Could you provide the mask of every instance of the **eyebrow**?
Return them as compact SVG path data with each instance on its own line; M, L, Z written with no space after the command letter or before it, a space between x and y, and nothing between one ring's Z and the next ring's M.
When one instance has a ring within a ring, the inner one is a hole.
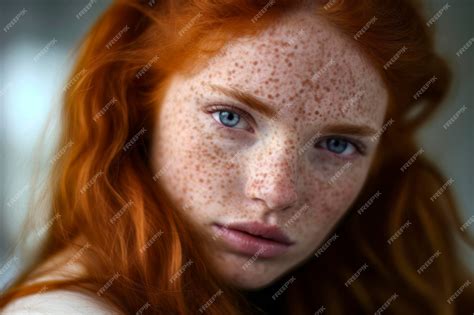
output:
M357 125L346 123L342 123L344 124L339 124L329 125L324 127L319 131L322 133L348 134L356 136L366 137L375 135L378 132L375 129L366 125Z
M213 84L209 84L211 88L219 91L226 95L236 99L241 102L245 104L251 108L264 115L270 117L274 117L277 115L277 111L260 100L254 96L248 93L242 91L235 88L228 88L221 86Z
M210 88L217 90L230 97L234 98L260 113L271 118L277 116L278 112L254 96L250 94L232 87L230 88L225 87L214 84L209 84ZM367 125L356 125L348 123L343 123L341 124L334 124L323 127L320 131L322 133L347 134L364 137L371 136L377 133L377 130Z

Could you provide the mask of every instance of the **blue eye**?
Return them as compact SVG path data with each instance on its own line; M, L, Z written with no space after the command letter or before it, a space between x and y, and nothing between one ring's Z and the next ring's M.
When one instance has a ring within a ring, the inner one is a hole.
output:
M228 127L233 127L238 124L240 120L240 116L236 113L229 111L218 111L218 118L221 123Z
M327 138L323 140L319 143L322 148L336 154L341 155L350 155L357 151L357 146L350 142L350 141L343 138L335 137L331 137L333 138Z
M215 106L209 111L214 119L220 124L226 127L234 129L243 129L250 130L251 128L248 122L247 114L238 108L234 106ZM238 127L239 124L245 124L241 127Z

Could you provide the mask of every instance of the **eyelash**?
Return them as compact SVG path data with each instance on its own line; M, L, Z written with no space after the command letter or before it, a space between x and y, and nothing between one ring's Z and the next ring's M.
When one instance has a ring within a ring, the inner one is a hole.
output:
M343 136L339 136L335 135L336 136L325 136L318 140L317 144L331 139L342 140L353 146L356 152L364 157L367 153L367 149L366 147L361 141L347 137ZM348 157L353 154L346 155L329 151L328 149L322 148L324 149L330 153L344 158Z
M251 115L245 111L236 106L232 105L211 105L207 111L207 112L211 114L211 115L216 112L223 111L233 112L237 114L246 121L249 126L251 126L254 121ZM228 127L218 122L218 126L221 128L230 129L232 130L241 129L241 128ZM253 132L253 129L252 131L249 132Z
M236 106L232 105L213 105L208 108L207 112L211 115L216 112L223 111L233 112L237 114L241 117L245 119L248 124L251 125L250 121L254 121L251 115L245 111ZM357 153L361 155L366 155L366 147L361 141L347 137L343 136L325 136L318 140L317 144L323 141L326 141L332 139L336 139L346 141L350 145L354 146ZM218 127L228 130L232 130L241 129L241 128L228 127L216 121ZM330 153L343 158L346 158L346 156L342 154L335 153L326 149L324 149ZM214 122L216 120L213 118Z

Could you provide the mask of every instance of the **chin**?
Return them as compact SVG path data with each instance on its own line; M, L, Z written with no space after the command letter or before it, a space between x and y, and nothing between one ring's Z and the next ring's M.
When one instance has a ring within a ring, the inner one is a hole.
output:
M258 290L262 289L268 286L274 282L274 279L268 280L255 281L255 279L254 279L247 281L243 280L237 281L233 281L233 286L241 290L245 290L249 291Z
M233 275L228 280L230 284L238 289L243 290L251 291L255 290L259 290L271 285L280 277L262 277L249 272L250 273L246 274Z

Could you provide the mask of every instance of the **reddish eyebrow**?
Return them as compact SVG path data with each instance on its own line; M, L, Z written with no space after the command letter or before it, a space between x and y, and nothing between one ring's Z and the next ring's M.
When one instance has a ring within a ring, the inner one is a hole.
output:
M229 88L213 84L209 84L210 88L217 90L226 95L236 99L257 111L268 117L273 118L277 116L278 112L263 102L253 95L242 91L235 88ZM320 132L327 134L345 134L359 136L370 136L376 134L378 131L366 125L357 125L346 123L342 124L338 124L330 125L321 128Z
M266 116L270 117L274 117L277 115L277 111L266 104L260 100L256 97L248 93L242 91L235 88L228 88L212 84L210 84L211 88L215 89L230 97L234 98L252 108L258 112Z
M319 132L323 133L346 134L360 136L371 136L377 133L377 130L373 129L373 128L366 125L341 124L333 124L335 125L330 125L323 127Z

